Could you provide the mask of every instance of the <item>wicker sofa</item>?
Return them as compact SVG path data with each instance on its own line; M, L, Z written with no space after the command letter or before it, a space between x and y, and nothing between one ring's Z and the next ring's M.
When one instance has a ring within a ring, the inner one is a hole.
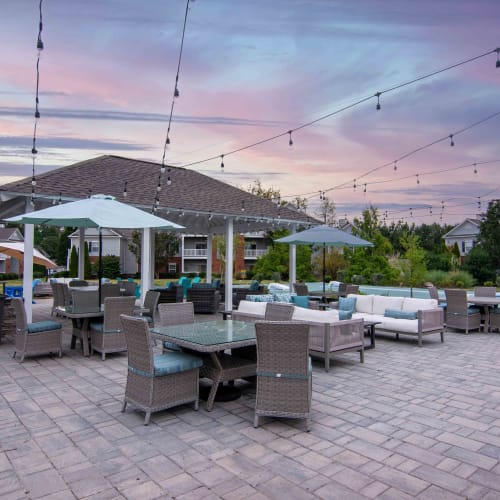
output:
M174 284L170 286L165 288L153 288L154 291L160 292L160 295L158 303L168 303L183 302L183 287L178 285Z
M357 351L360 355L360 362L364 362L364 323L362 319L344 320L339 320L339 314L338 310L322 311L293 306L292 321L306 323L310 326L309 345L310 356L323 359L325 370L329 371L332 356L344 352ZM232 319L236 320L256 322L265 319L267 308L273 303L261 302L256 302L241 300L238 309L232 312Z
M395 334L398 340L400 335L407 335L416 337L421 348L423 335L440 334L441 342L444 342L444 312L435 299L422 299L406 297L391 297L376 295L365 295L349 294L347 299L354 299L355 307L352 317L356 319L361 319L380 322L375 327L375 333L387 332Z

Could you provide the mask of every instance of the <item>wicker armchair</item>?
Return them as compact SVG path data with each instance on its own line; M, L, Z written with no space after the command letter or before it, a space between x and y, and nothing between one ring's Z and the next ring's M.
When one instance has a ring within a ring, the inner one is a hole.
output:
M294 307L292 304L284 303L267 303L266 307L265 316L265 321L290 321L292 318Z
M233 307L238 307L240 300L245 300L247 295L260 295L265 293L264 285L260 285L257 289L252 289L248 287L244 288L233 288Z
M71 295L67 284L54 282L51 282L52 291L53 297L53 302L52 306L51 315L55 313L57 314L57 307L64 307L70 305L71 300L70 299Z
M302 283L293 283L293 288L295 293L299 296L308 296L309 294L308 287L306 284Z
M68 284L69 287L84 287L89 285L89 284L86 280L78 279L72 279Z
M15 358L17 353L21 354L20 362L23 362L25 356L48 354L57 352L61 358L62 354L62 323L50 320L28 323L22 298L12 298L12 304L14 308L16 319L15 349L12 357Z
M172 352L153 355L153 344L149 332L148 324L144 319L122 315L121 322L128 352L128 369L126 386L122 412L125 412L128 403L132 403L133 405L146 412L145 416L144 425L149 425L151 413L194 401L194 409L198 410L199 376L199 369L202 364L202 360L194 356L180 352Z
M304 324L288 322L256 322L256 331L257 359L257 382L254 427L259 426L259 417L264 416L295 418L306 418L306 429L309 430L309 420L311 404L312 386L312 372L308 349L309 339L309 326Z
M445 289L446 300L447 304L446 313L446 327L463 330L468 334L470 330L479 330L481 326L481 314L479 308L472 308L468 307L466 290L458 289Z
M90 322L89 326L91 337L91 346L92 352L96 351L101 353L103 362L107 353L122 352L127 351L125 337L121 329L120 315L124 314L132 317L135 304L135 296L133 297L109 297L104 300L104 318L102 322L98 321L94 321Z
M101 285L101 302L104 303L104 299L108 297L118 297L121 295L120 288L120 284L109 283L105 283Z
M219 291L214 288L194 288L192 287L187 289L187 301L193 303L195 313L207 313L214 314L218 312L221 299L221 295Z
M130 282L131 281L122 281L122 282L118 284L119 288L123 289L122 295L127 296L133 296L135 297L137 285L134 281Z

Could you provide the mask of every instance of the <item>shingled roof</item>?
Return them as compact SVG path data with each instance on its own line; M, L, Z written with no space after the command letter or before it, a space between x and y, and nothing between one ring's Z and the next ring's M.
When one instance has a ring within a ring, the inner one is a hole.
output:
M166 186L167 173L162 176L162 183L156 215L186 226L189 232L207 234L209 227L214 233L223 231L225 219L233 217L235 231L246 232L295 225L315 225L321 223L288 205L284 207L217 180L193 170L169 166L172 185ZM118 200L149 211L153 208L160 171L160 164L110 155L104 155L38 175L36 179L35 209L43 208L60 199L64 202L82 199L92 194L100 193L114 196ZM31 197L31 177L0 186L0 218L24 213L27 200ZM127 183L127 196L123 197L125 182Z

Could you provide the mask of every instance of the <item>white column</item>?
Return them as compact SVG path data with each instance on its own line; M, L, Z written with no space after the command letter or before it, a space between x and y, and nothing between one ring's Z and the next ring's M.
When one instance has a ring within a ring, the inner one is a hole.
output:
M289 252L289 286L290 292L293 292L293 283L297 281L296 276L296 245L290 245ZM296 231L296 226L293 226L291 233L293 235Z
M141 260L141 302L143 304L146 292L151 288L153 274L151 269L154 269L154 236L153 229L147 228L142 229Z
M229 311L232 310L232 292L233 270L233 218L228 218L225 225L226 233L226 258L225 281L225 310Z
M84 268L85 260L85 253L84 249L85 245L85 229L86 228L83 227L79 228L79 249L78 272L78 278L83 280L85 278L84 274L85 274Z
M182 234L181 237L181 274L184 273L184 267L185 269L184 260L184 234Z
M212 258L213 238L213 234L209 229L207 237L207 249L206 272L206 282L211 284L212 280Z
M34 224L25 224L24 243L24 255L23 264L24 268L23 273L23 289L24 305L28 323L32 322L32 306L33 292L32 288L33 278L33 258L34 236Z

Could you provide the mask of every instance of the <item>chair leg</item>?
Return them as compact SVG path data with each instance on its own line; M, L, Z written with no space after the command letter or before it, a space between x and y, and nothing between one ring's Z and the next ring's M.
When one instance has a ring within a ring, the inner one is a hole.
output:
M144 424L145 426L149 425L150 421L151 413L151 411L146 411L145 419Z
M127 403L127 402L125 399L122 406L122 410L120 411L124 412L126 411Z
M362 349L364 348L360 349L360 363L364 363L364 349Z
M254 428L257 428L259 425L259 416L256 414L255 413L254 420L254 425L253 423Z
M105 352L102 352L101 355L102 361L105 361L105 356L106 356Z

